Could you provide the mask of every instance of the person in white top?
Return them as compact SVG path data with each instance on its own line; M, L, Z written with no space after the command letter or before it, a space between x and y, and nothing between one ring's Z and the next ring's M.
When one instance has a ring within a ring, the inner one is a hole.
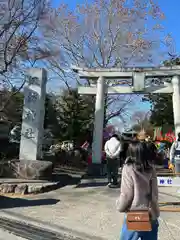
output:
M176 173L180 173L180 133L178 133L178 137L176 141L174 141L171 147L170 152L170 161L174 166L175 164L175 171Z
M118 172L119 160L121 149L121 143L119 138L117 134L114 134L105 144L104 149L106 154L107 166L108 185L109 187L118 185ZM113 179L113 183L112 181Z

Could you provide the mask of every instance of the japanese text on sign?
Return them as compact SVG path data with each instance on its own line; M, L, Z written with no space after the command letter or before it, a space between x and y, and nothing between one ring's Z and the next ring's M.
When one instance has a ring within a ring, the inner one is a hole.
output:
M34 138L34 133L32 128L28 128L30 129L26 129L24 135L27 139L31 139Z
M36 116L36 111L32 110L28 110L24 115L24 119L30 121L34 121Z
M172 183L172 179L171 178L167 179L163 179L163 178L159 180L160 185L162 185L166 184L171 185Z
M28 84L31 85L36 85L40 86L40 82L38 77L35 77L29 76L28 80Z
M27 100L29 103L32 102L36 102L38 98L38 94L35 92L29 92L28 97L27 95Z
M158 181L158 186L167 186L165 187L171 186L175 186L180 187L180 177L170 176L166 176L168 177L157 177Z

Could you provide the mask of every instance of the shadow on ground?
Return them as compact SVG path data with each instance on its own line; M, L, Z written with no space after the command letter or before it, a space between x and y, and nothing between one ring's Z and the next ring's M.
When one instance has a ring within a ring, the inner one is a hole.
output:
M80 183L75 187L78 188L93 187L97 187L106 186L107 184L107 182L83 182L81 183Z
M60 171L62 172L57 172L53 173L52 180L52 182L57 182L59 183L59 187L62 187L68 185L75 185L79 183L81 181L82 177L78 175L78 176L73 175Z
M53 173L53 175L51 181L48 182L53 183L55 184L51 184L44 189L46 189L45 192L55 191L56 190L64 187L70 185L77 185L79 184L81 180L81 176L73 176L69 174L64 173L60 172L62 173Z
M56 199L36 199L32 200L17 198L12 198L4 196L0 196L0 209L5 209L21 207L27 207L38 206L49 205L53 205L57 204L60 200Z
M100 187L107 186L108 182L107 184L107 177L105 176L100 176L96 177L88 176L87 175L83 177L79 183L80 184L77 184L76 188L80 188L93 187ZM117 185L119 186L114 187L116 186L112 187L113 188L118 188L121 186Z

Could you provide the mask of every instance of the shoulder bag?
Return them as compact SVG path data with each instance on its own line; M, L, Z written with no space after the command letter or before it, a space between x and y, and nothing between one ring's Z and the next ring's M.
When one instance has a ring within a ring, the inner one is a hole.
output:
M133 231L150 231L152 230L151 217L151 212L150 214L152 199L152 178L151 176L150 183L150 191L148 195L148 209L146 210L132 210L128 212L127 213L126 223L127 225L128 230Z

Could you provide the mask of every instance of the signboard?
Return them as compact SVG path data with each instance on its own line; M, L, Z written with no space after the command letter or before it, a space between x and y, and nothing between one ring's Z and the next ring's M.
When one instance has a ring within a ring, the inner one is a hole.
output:
M157 177L158 181L158 186L167 186L180 187L180 177Z

